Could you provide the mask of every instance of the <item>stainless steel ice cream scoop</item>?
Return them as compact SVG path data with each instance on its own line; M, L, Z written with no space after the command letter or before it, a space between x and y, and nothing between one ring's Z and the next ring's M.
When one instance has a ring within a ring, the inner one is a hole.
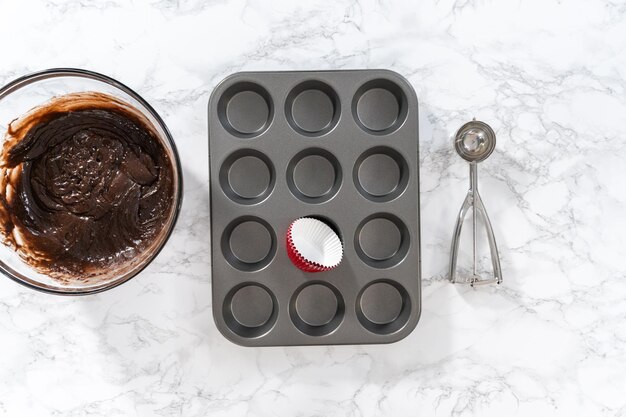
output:
M498 251L495 238L491 224L478 190L477 163L482 161L489 157L495 148L496 140L494 131L485 123L474 119L461 127L456 133L454 146L457 153L470 164L470 186L458 216L454 231L451 250L450 269L450 279L452 283L470 284L471 286L502 282L502 275ZM465 278L456 278L456 268L460 238L463 224L466 214L472 207L472 237L473 261L472 276ZM477 215L481 216L486 229L490 249L494 278L482 279L477 272Z

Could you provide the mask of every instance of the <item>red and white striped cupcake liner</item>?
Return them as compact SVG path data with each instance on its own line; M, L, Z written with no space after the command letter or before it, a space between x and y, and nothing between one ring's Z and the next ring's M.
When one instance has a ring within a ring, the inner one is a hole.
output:
M341 262L343 255L343 246L339 237L332 228L322 221L314 218L304 217L293 221L288 229L286 236L286 244L288 256L294 265L300 269L307 272L322 272L331 270L337 267Z

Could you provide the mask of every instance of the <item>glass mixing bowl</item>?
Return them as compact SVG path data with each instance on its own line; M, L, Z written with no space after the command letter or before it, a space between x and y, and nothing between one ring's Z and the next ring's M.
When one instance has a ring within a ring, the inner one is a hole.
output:
M174 142L164 122L152 107L134 91L121 83L107 76L86 70L61 68L45 70L19 78L0 88L0 149L4 143L7 130L10 123L30 110L43 104L52 98L72 93L89 92L98 92L113 96L129 104L142 114L153 126L172 162L174 181L174 196L172 206L166 223L157 238L136 263L91 281L63 283L38 272L25 263L15 250L0 243L0 271L10 278L28 287L50 293L69 295L82 295L105 291L129 280L143 270L158 254L170 236L179 213L182 201L182 173L180 162Z

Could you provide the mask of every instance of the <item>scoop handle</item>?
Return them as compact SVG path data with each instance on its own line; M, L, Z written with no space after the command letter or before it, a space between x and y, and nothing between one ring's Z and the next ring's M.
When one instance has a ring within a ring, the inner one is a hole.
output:
M454 230L451 248L450 267L450 281L454 283L470 284L471 286L493 283L501 284L502 280L502 275L501 268L497 246L491 223L488 216L484 205L478 191L477 169L476 162L470 163L470 187L464 201L459 213ZM463 223L466 215L470 208L472 209L472 229L473 261L472 276L469 278L458 280L456 274L456 269L460 239ZM480 279L476 272L477 260L477 218L478 214L482 217L485 227L489 244L494 276L489 279Z

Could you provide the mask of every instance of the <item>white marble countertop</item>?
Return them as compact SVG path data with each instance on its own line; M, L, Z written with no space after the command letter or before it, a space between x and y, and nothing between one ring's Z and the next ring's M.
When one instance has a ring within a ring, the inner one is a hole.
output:
M7 279L0 279L0 415L13 416L383 416L626 415L626 152L626 7L622 2L533 0L524 2L476 0L378 1L200 1L51 0L39 2L0 0L0 84L20 75L49 67L70 66L94 70L115 77L138 91L160 112L175 137L185 169L184 206L174 235L156 261L134 280L106 293L77 299L35 293ZM410 79L420 100L423 291L423 315L415 331L400 343L378 346L244 348L232 344L218 333L211 315L206 105L213 86L226 75L241 70L390 68ZM474 289L452 285L445 279L452 227L468 183L468 167L454 152L450 142L457 127L475 116L491 124L499 136L496 153L479 167L481 190L500 245L504 279L502 286Z

